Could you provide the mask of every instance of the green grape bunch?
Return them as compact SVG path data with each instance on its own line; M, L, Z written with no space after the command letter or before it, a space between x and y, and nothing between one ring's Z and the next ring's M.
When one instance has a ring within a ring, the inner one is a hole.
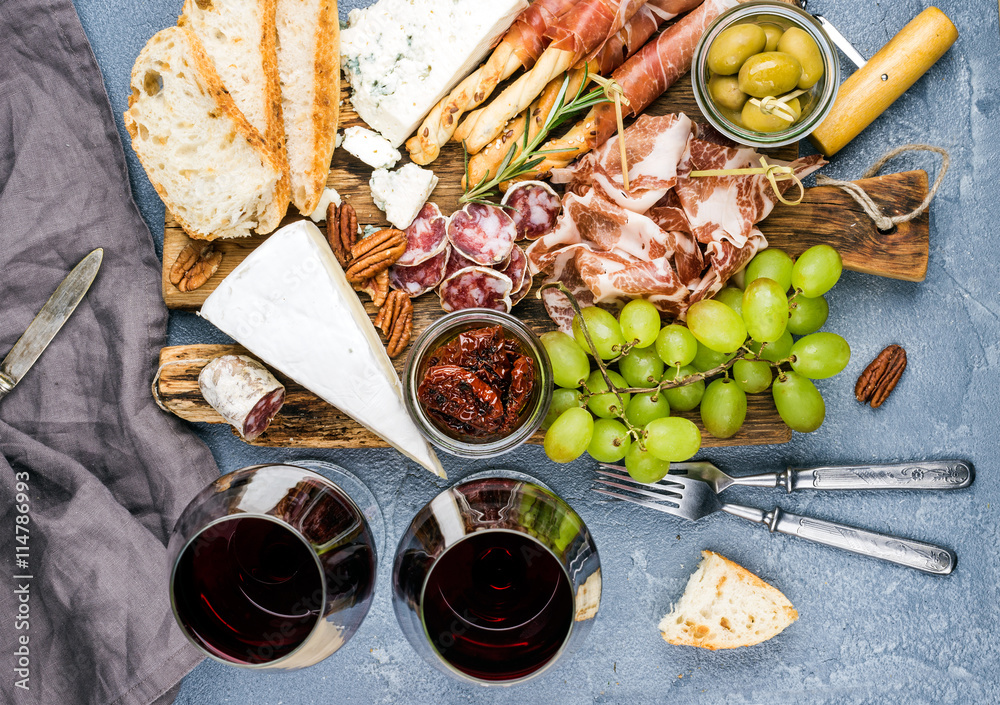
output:
M758 253L748 264L741 278L733 280L714 297L690 305L685 323L663 323L657 307L643 299L631 300L616 315L596 306L580 308L573 296L562 286L575 311L571 335L554 330L540 336L551 362L556 386L545 422L544 452L556 463L572 462L586 452L600 462L624 462L629 474L639 482L654 482L665 477L671 464L692 458L702 446L701 429L689 419L671 413L698 410L703 428L716 438L730 438L740 431L747 415L747 395L770 392L780 417L791 430L806 433L818 430L825 418L825 401L813 381L833 377L846 368L852 352L845 338L822 329L830 314L825 295L839 280L842 270L841 254L828 245L811 247L795 260L783 251L771 248Z

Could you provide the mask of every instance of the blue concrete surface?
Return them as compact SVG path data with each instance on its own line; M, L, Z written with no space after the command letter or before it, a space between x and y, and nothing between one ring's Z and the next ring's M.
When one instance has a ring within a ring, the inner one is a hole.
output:
M205 661L183 681L178 704L543 702L804 703L1000 703L1000 633L998 547L998 420L1000 416L1000 302L996 229L1000 173L1000 84L997 5L993 0L942 0L940 6L958 26L962 37L936 66L824 170L834 177L855 178L891 146L923 141L950 149L953 165L932 209L930 266L926 282L912 284L847 272L832 294L830 329L843 334L853 346L853 359L844 374L820 384L828 403L828 420L821 430L781 446L711 450L702 455L737 473L817 462L887 461L960 455L976 462L979 477L971 490L953 493L869 493L784 495L775 490L732 491L732 499L763 507L777 503L784 509L948 545L959 554L958 570L950 577L934 577L777 535L725 515L692 524L630 506L604 503L588 492L594 463L584 460L563 467L548 462L540 448L523 448L503 458L501 464L536 475L577 508L596 538L604 564L604 597L594 628L582 651L540 679L518 688L488 690L458 684L425 666L403 638L391 611L388 576L391 556L384 556L373 610L353 640L330 660L298 673L261 675ZM758 647L718 653L666 645L655 626L679 594L704 548L718 550L782 589L798 609L801 618L780 636ZM390 451L289 452L248 447L220 426L197 428L224 472L262 461L315 456L337 462L361 475L376 494L384 513L391 547L415 511L446 485ZM101 67L121 131L131 64L149 35L175 22L182 1L75 0ZM813 0L809 9L826 15L868 57L928 4L920 0L866 1ZM866 363L888 343L905 346L911 364L889 402L876 412L853 401L852 384ZM134 195L155 237L162 238L163 207L127 146ZM172 314L169 343L223 342L225 337L191 314ZM488 467L490 463L444 459L452 479ZM897 159L891 169L937 168L930 154ZM356 2L341 2L343 15Z

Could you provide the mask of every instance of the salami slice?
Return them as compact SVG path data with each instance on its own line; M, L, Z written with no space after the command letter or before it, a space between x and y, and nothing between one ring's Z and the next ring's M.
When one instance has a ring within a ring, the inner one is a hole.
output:
M509 312L512 306L510 295L513 289L513 285L509 277L486 267L476 266L460 270L441 283L439 290L442 308L448 312L473 308L483 308Z
M448 238L455 249L478 265L491 266L503 262L509 255L517 234L514 222L501 207L476 203L468 203L462 210L454 212L449 221L447 231Z
M527 272L527 258L524 252L520 247L515 245L512 249L507 263L502 267L498 266L494 268L511 279L515 292L522 286L524 278Z
M453 248L448 246L449 255L444 276L445 280L458 271L465 268L477 266L477 264L461 254Z
M510 207L507 211L514 221L518 240L536 240L552 230L562 209L560 196L547 184L540 181L525 181L514 184L506 193L501 203Z
M530 273L526 271L520 288L514 291L511 295L512 306L515 305L526 296L527 296L531 289L533 283L533 279Z
M421 209L417 216L405 230L407 241L406 250L396 263L400 266L414 266L427 261L443 252L448 245L447 234L448 218L442 215L440 209L435 203L427 202Z
M389 283L392 289L403 291L412 298L419 296L436 287L444 280L449 257L450 247L422 263L412 266L401 266L397 263L389 268Z
M262 434L283 405L286 388L260 363L249 357L241 355L223 355L212 360L203 368L199 376L199 387L204 398L227 422L235 428L245 440L252 441Z

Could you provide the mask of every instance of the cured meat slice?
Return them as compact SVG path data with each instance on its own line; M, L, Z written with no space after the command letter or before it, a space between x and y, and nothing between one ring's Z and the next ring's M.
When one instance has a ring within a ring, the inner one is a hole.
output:
M539 181L524 181L513 185L506 193L501 203L512 208L508 212L513 219L517 233L517 240L535 240L544 235L553 228L562 209L561 197L547 184Z
M476 203L469 203L461 210L454 213L450 218L447 229L447 235L453 247L461 254L480 265L491 266L502 262L509 256L517 235L513 219L500 207Z
M478 266L477 263L467 258L449 245L447 249L449 254L444 275L445 280L460 270L471 267Z
M514 288L511 279L505 275L485 267L477 266L460 270L441 283L439 290L442 308L448 312L473 308L483 308L509 312L512 306L510 295Z
M395 290L403 291L412 298L419 296L435 288L444 280L446 269L449 259L449 250L445 249L422 263L412 266L401 266L397 263L389 268L389 284Z
M511 295L512 307L526 297L530 291L533 283L533 279L530 274L526 270L524 279L519 289L515 290Z
M519 289L523 283L527 270L528 262L523 250L519 247L515 246L512 250L507 263L504 267L496 267L495 269L510 278L515 291Z
M448 218L442 215L439 208L435 203L426 202L416 217L406 229L407 244L406 249L396 264L407 267L420 264L438 255L444 251L448 244L447 235Z
M231 425L236 429L245 440L252 441L262 434L283 405L285 393L285 387L258 361L243 355L223 355L212 360L203 368L199 376L199 388L206 401Z

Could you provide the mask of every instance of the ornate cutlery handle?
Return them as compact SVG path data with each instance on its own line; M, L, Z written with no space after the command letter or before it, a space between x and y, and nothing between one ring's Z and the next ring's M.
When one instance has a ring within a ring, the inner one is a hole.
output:
M971 464L963 460L950 459L882 465L827 466L800 469L790 468L779 475L779 485L784 486L788 492L803 489L834 490L886 489L939 490L966 488L973 483L974 471Z
M726 504L721 508L726 512L767 526L770 530L807 539L814 542L894 563L932 574L949 575L957 563L957 557L951 550L922 542L877 533L842 524L786 513L778 508L766 513L758 509Z

